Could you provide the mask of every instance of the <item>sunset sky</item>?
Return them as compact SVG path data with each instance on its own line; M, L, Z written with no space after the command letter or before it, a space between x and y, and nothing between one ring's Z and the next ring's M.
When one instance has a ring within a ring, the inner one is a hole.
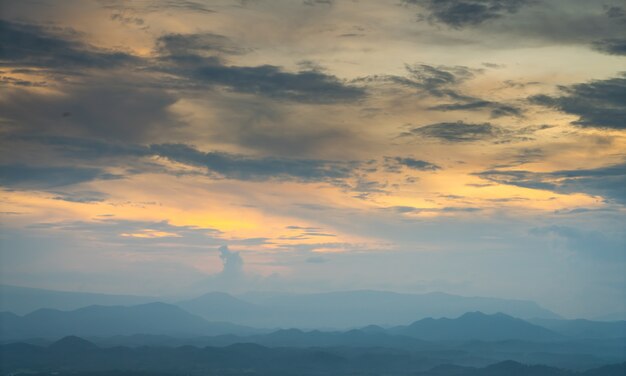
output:
M0 283L62 290L171 296L216 291L241 292L255 290L308 292L367 289L422 293L430 291L531 300L566 317L594 317L626 310L626 4L621 0L283 0L127 0L0 0L0 219Z

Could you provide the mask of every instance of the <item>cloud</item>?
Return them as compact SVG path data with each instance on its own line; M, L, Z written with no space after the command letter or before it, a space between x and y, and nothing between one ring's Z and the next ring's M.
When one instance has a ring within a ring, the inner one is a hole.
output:
M358 80L367 83L381 81L416 89L423 93L436 98L443 98L455 101L454 103L443 103L432 106L428 110L445 111L471 111L490 110L492 117L513 116L522 116L523 110L511 105L483 99L465 94L458 87L484 70L480 69L473 69L463 66L450 66L440 65L436 66L424 64L405 65L408 76L400 76L390 75L366 77Z
M247 53L248 49L240 47L224 36L210 33L200 34L168 34L157 39L157 51L161 54L160 61L166 65L158 68L187 80L192 87L198 84L224 86L236 92L254 94L277 99L283 99L309 103L329 103L354 101L365 97L365 90L360 87L349 85L335 76L324 73L318 70L303 70L296 72L286 72L281 67L272 65L246 66L225 65L219 55L235 55Z
M402 135L415 135L434 138L449 142L468 142L493 139L499 136L503 133L502 129L489 123L476 124L460 122L446 122L433 124L415 128Z
M169 11L178 11L200 13L214 13L215 11L209 8L202 2L187 0L164 0L145 2L130 2L123 0L97 0L104 8L119 11L129 11L139 13L149 13Z
M417 64L413 65L405 65L409 74L408 78L390 76L394 82L421 89L436 97L441 97L445 96L457 99L466 99L466 97L457 93L453 88L474 77L478 71L462 66L445 66L443 65L435 66L424 64Z
M48 189L67 186L97 180L107 180L120 178L120 176L107 173L103 170L98 168L93 168L66 166L62 167L44 166L31 166L15 164L13 165L0 165L0 185L6 187L14 189Z
M591 46L596 50L607 54L614 55L626 55L626 39L619 39L606 39L594 42Z
M82 138L26 135L13 137L12 141L23 141L43 144L45 146L50 146L65 158L71 160L77 159L86 160L93 164L104 163L110 164L118 162L131 167L140 158L156 156L189 166L205 168L209 175L218 176L230 179L259 181L270 180L293 180L303 182L328 182L336 184L343 180L352 178L360 166L360 162L331 160L272 157L256 157L217 151L204 152L185 144L154 144L146 145ZM156 164L139 165L149 171L177 174L181 172L174 169L166 170ZM55 177L52 173L38 175L42 185L47 177ZM93 169L92 175L106 178L106 174L98 174L99 169ZM17 176L21 165L16 165L12 171L18 171L12 174ZM72 180L66 179L67 184L71 184ZM51 186L56 185L51 181Z
M39 67L62 70L66 73L72 73L71 69L76 67L105 69L138 62L136 58L125 53L102 50L84 44L80 42L54 35L49 30L39 26L12 22L0 19L0 44L2 48L2 54L0 60L3 64L19 65L21 67Z
M434 171L439 170L442 168L435 164L429 162L408 157L397 157L393 158L386 158L386 162L394 162L402 166L407 167L411 169L423 171Z
M101 202L107 199L110 196L102 192L96 191L80 191L62 192L54 191L50 192L56 195L53 199L64 201L78 203L86 203Z
M211 33L199 33L195 34L166 34L156 39L157 50L161 55L170 56L182 56L191 55L204 56L216 54L237 55L246 53L248 50L237 45L228 38L222 35Z
M156 144L150 146L150 152L154 154L177 162L195 166L204 167L227 178L245 180L292 179L303 181L329 181L335 179L343 179L351 176L356 166L355 162L341 162L306 159L294 159L267 157L256 158L220 152L202 152L187 145L181 144Z
M426 18L432 22L442 23L454 28L459 28L478 25L493 19L497 19L516 12L522 7L534 3L534 0L404 0L405 3L419 5L424 8L427 12Z
M520 170L489 170L474 174L484 179L501 184L512 185L527 188L548 190L563 194L576 193L584 193L596 196L601 196L608 200L622 204L626 204L626 170L626 163L590 169L564 170L549 172L535 172Z
M224 245L219 247L220 257L223 263L223 269L220 275L221 277L229 280L232 279L236 279L240 278L243 274L243 266L244 262L239 252L230 251L228 246Z
M62 95L54 95L18 89L14 89L12 93L0 100L0 111L5 119L16 125L17 130L22 134L86 137L93 137L107 140L144 141L179 126L181 122L168 109L178 100L174 95L163 90L137 87L132 81L124 82L113 79L90 81L88 85L67 87Z
M254 94L277 99L283 99L309 103L321 103L330 104L338 102L348 102L357 100L365 97L365 89L348 85L336 77L316 71L301 71L293 73L284 71L279 67L270 65L254 66L228 66L215 63L184 70L175 67L174 72L194 81L198 81L203 83L227 87L237 92Z
M582 127L594 127L620 129L626 129L626 83L626 73L618 77L602 80L596 80L591 82L559 87L562 95L558 96L539 95L530 97L531 103L553 108L570 114L579 116L579 120L572 123Z
M522 116L523 112L521 109L513 106L485 100L479 100L471 101L436 105L429 108L430 110L445 111L475 111L487 109L491 110L491 117L494 118L506 116L514 116L518 117Z

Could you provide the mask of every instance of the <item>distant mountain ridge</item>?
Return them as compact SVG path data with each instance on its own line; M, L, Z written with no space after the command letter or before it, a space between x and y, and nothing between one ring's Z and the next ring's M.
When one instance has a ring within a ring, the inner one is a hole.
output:
M563 336L540 326L500 313L489 315L479 312L468 312L455 319L442 318L438 319L428 318L417 321L407 326L401 326L389 329L387 333L409 336L425 340L434 341L469 340L498 341L515 339L519 340L534 341L559 340L564 338Z
M16 343L0 346L3 361L2 372L9 374L21 370L28 370L29 374L87 375L91 373L117 375L153 374L188 375L218 374L239 375L303 375L382 374L428 376L622 376L626 370L626 363L607 365L581 372L541 365L528 365L509 360L495 363L483 359L471 357L461 357L458 364L451 364L435 355L415 355L404 351L361 348L346 349L342 348L289 348L281 347L271 348L254 344L239 344L222 347L209 347L201 348L189 346L175 348L159 347L130 348L126 347L101 348L81 338L69 336L45 347Z
M0 285L0 311L7 311L22 315L44 308L62 310L73 310L93 305L135 305L159 301L160 299L155 297L128 295L105 294L99 293L81 292L59 291L25 287L6 285Z
M229 296L226 306L232 309L215 308L217 296L209 294L199 298L175 303L187 310L213 321L231 320L240 324L259 327L289 327L334 329L361 327L372 324L383 325L401 325L421 318L434 317L456 317L468 311L479 311L487 313L495 313L502 312L519 318L545 318L556 319L561 317L531 301L511 300L493 298L465 297L440 293L416 294L405 294L381 291L359 290L353 291L308 294L248 293L235 297ZM218 301L225 301L222 295Z
M134 306L90 306L71 311L62 311L50 309L41 309L23 316L5 312L0 315L1 337L5 339L14 339L40 337L47 338L56 338L69 335L88 336L105 336L143 334L156 334L186 336L231 334L248 334L257 332L256 330L233 324L209 322L174 305L163 303L148 303Z
M401 325L423 318L457 317L467 312L480 311L489 314L500 312L524 319L559 319L558 315L530 301L477 297L466 297L441 293L411 294L365 290L323 293L297 294L252 292L236 296L219 292L210 292L192 299L182 300L174 303L170 300L165 300L209 321L235 323L240 325L267 328L341 329L355 328L373 324L390 326ZM53 291L11 286L0 286L0 311L8 311L22 315L40 308L50 308L62 310L72 310L92 305L134 305L160 301L156 298L125 295L114 295Z

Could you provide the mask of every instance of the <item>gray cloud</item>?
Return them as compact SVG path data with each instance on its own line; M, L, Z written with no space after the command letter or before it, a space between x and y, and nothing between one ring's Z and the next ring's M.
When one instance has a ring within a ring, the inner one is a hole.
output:
M75 67L104 69L132 63L136 63L140 60L122 52L100 50L77 41L54 35L50 30L37 26L0 20L0 46L2 46L2 53L0 57L0 62L4 65L18 65L22 67L28 66L62 70L66 73L72 72L69 68Z
M32 135L22 136L15 136L14 140L24 140L49 146L66 158L71 160L78 158L94 163L113 163L117 160L127 165L132 165L132 158L158 156L186 165L205 168L207 173L231 179L260 181L273 179L280 180L295 180L303 182L318 182L323 181L337 184L341 181L352 177L360 166L358 161L341 161L314 159L306 159L271 157L254 157L216 151L204 152L185 144L152 144L148 146L136 144L80 138L64 137L40 137ZM178 173L175 171L166 171L157 165L151 167L159 172ZM13 169L17 175L20 169L18 165ZM42 174L41 179L49 175ZM94 169L93 175L97 175Z
M386 162L388 163L392 162L415 170L426 171L434 171L439 170L442 168L435 164L429 162L408 157L396 157L394 158L386 158Z
M489 170L475 174L482 178L496 183L512 185L527 188L549 190L559 193L567 194L572 193L584 193L601 197L622 204L626 204L626 170L626 163L592 169L564 170L543 173L520 170Z
M424 8L427 12L426 18L432 22L442 23L454 28L459 28L478 25L491 20L503 17L516 12L522 7L537 2L534 0L404 0L405 3L419 5Z
M176 56L196 55L201 56L216 54L237 55L245 53L249 51L232 42L229 38L222 35L210 33L199 33L197 34L167 34L158 38L156 42L158 52L163 55Z
M432 110L443 111L475 111L487 109L491 111L491 117L494 118L505 116L515 116L517 117L522 116L523 112L521 109L513 106L485 100L474 100L476 101L471 101L438 105L428 108Z
M176 10L177 11L183 11L199 13L214 13L215 11L207 7L203 2L187 0L164 0L145 2L130 2L123 0L97 0L104 8L119 11L129 11L139 13L150 13Z
M270 157L255 158L219 152L202 152L183 144L160 144L150 146L150 152L177 162L184 163L189 165L205 167L210 171L215 172L228 178L246 180L293 179L304 181L319 181L348 178L357 166L354 162L337 162L320 160L302 159L268 158Z
M294 73L284 71L279 67L270 65L256 66L229 66L217 64L209 64L185 70L175 69L177 73L192 80L214 85L225 86L237 92L256 94L277 99L284 99L309 103L332 103L358 100L365 96L365 90L359 87L348 85L334 76L315 71L301 71Z
M226 87L236 92L256 94L277 99L283 99L311 103L332 103L358 100L365 96L365 90L360 87L349 85L335 76L323 73L318 70L304 70L296 72L287 72L280 67L271 65L251 66L242 66L226 65L218 55L232 55L246 53L247 49L238 46L224 36L208 33L201 34L170 34L160 37L157 41L157 51L161 53L160 61L166 65L158 68L190 81L189 85L194 86L199 83Z
M443 123L438 123L415 128L403 134L405 136L414 135L434 138L450 142L468 142L493 139L503 134L502 129L489 123L476 124L460 122L445 122Z
M130 82L120 82L113 79L106 81L96 81L86 86L74 86L66 88L63 95L47 95L24 90L15 89L12 94L0 101L0 111L5 119L10 120L22 134L32 133L38 135L46 134L85 137L94 137L111 140L138 141L160 136L162 132L180 125L179 120L167 109L177 101L174 95L162 90L137 87Z
M597 41L592 44L593 48L598 51L608 54L613 55L626 55L626 39L605 39L603 40Z
M406 65L408 76L396 76L392 75L367 77L359 80L368 83L381 81L416 89L435 98L445 98L456 102L438 104L429 108L430 110L445 111L472 111L489 110L492 117L513 116L522 116L523 110L514 106L493 101L487 100L464 94L458 87L484 70L480 69L473 69L463 66L446 66L442 65L436 66L424 64L416 64L414 65Z
M54 199L63 201L79 203L86 203L101 202L107 199L110 196L102 192L96 191L78 191L64 192L54 191L50 192L56 195Z
M626 83L626 73L618 77L602 80L596 80L591 82L559 87L562 95L558 96L538 95L530 98L531 103L551 107L570 114L579 116L579 120L572 123L582 127L595 127L619 129L626 129Z
M47 166L31 166L15 164L13 165L0 165L0 185L10 188L19 189L48 189L72 185L95 180L107 180L120 178L120 176L107 173L103 170L98 168L92 168L68 166L61 167Z

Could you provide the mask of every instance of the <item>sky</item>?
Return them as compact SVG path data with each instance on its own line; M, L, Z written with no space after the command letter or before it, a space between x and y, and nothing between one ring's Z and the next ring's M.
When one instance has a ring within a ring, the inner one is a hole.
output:
M364 289L419 293L438 291L454 294L532 300L566 317L594 317L626 310L626 5L622 0L291 0L180 0L0 0L0 283L61 290L160 295L256 291L315 292Z

